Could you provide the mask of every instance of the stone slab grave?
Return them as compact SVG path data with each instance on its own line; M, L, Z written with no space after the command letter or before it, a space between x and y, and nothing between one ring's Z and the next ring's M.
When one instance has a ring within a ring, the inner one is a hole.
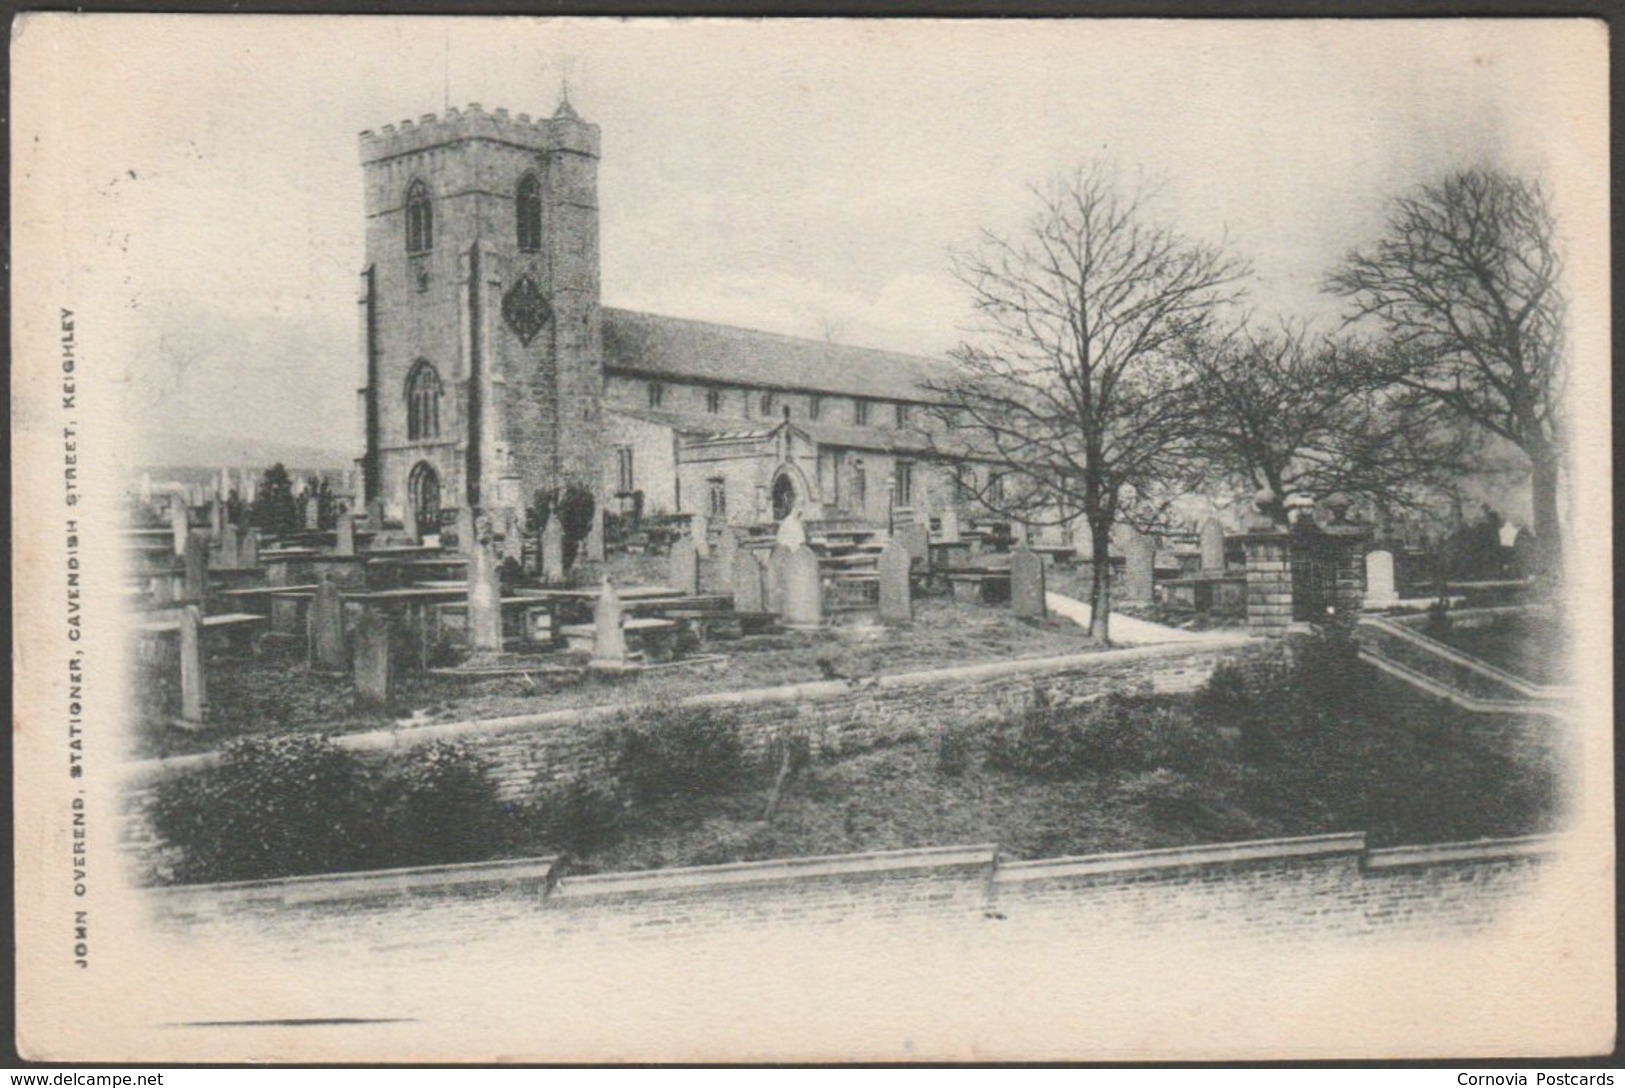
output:
M343 602L339 587L328 577L317 587L308 609L309 657L311 668L334 672L344 671L349 664L345 650Z
M1210 517L1202 523L1200 534L1201 569L1206 572L1224 571L1225 567L1225 548L1223 527L1217 519Z
M1013 614L1018 618L1031 619L1042 619L1047 616L1046 587L1046 577L1043 559L1024 542L1011 553L1011 605Z
M878 594L880 621L888 625L906 625L913 621L911 577L913 558L911 551L900 541L893 537L883 548L877 563L879 579Z
M363 612L354 632L352 651L352 676L358 699L364 705L381 708L389 705L393 698L395 676L392 652L392 624L387 614L368 607Z
M1364 603L1366 607L1387 607L1399 601L1395 579L1395 565L1393 553L1385 549L1376 549L1365 556L1366 587Z
M681 536L672 543L668 556L669 568L668 584L679 593L686 596L695 596L699 593L700 573L700 560L695 540L687 536Z

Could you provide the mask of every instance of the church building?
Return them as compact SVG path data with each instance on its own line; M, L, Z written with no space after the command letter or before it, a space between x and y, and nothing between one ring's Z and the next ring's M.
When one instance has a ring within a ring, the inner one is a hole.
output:
M711 523L759 524L799 509L804 519L851 518L881 525L939 515L987 480L987 471L933 457L932 386L953 374L946 362L601 306L597 178L601 134L564 100L550 119L470 107L361 133L367 256L361 299L364 359L364 495L419 534L453 521L461 508L505 516L523 511L537 490L585 485L607 512L703 513Z

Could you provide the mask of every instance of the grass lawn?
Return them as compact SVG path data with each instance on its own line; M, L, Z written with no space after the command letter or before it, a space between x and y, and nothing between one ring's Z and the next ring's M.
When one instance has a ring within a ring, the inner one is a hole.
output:
M584 674L580 656L553 655L566 672L486 679L443 677L410 670L399 674L397 704L387 712L358 707L349 678L312 673L303 662L302 647L265 660L213 657L208 672L211 727L191 734L163 725L176 693L149 688L142 692L143 720L136 754L146 757L213 749L230 737L253 733L293 731L352 732L384 728L414 715L424 723L499 717L613 703L636 705L669 701L704 692L741 690L825 679L832 674L854 677L901 673L978 662L1056 656L1098 649L1080 626L1058 617L1039 623L1017 620L1005 606L984 606L945 599L918 600L914 625L893 630L872 624L843 624L812 632L789 632L711 643L703 651L723 655L725 661L616 678Z
M1498 617L1489 624L1481 627L1454 626L1449 631L1435 634L1450 646L1537 684L1559 684L1564 683L1567 639L1565 626L1560 614L1533 610Z

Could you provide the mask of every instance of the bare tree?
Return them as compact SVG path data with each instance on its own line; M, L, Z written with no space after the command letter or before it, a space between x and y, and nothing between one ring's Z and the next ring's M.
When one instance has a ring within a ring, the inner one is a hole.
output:
M1243 325L1184 346L1193 405L1188 433L1196 484L1229 484L1253 493L1265 488L1282 497L1297 492L1320 496L1339 491L1368 500L1385 511L1427 507L1467 466L1471 447L1465 430L1441 404L1385 382L1376 350L1351 339L1313 336L1305 326L1282 320L1268 328Z
M1555 573L1561 553L1557 494L1564 453L1563 398L1566 374L1565 307L1553 218L1540 183L1483 170L1459 173L1393 202L1386 232L1370 250L1352 252L1328 280L1328 289L1353 301L1351 320L1370 319L1383 326L1395 349L1386 356L1384 374L1392 383L1437 401L1473 424L1516 445L1529 460L1535 535L1545 566Z
M1178 388L1183 376L1176 348L1208 326L1218 306L1236 299L1249 268L1213 246L1193 242L1170 227L1148 220L1140 193L1122 190L1109 170L1096 165L1034 191L1039 208L1023 232L1008 238L984 231L979 247L955 260L955 274L972 292L979 325L955 353L961 373L938 387L953 453L994 466L1000 487L984 489L978 498L992 509L1034 524L1079 512L1088 525L1093 551L1091 636L1109 639L1109 549L1111 529L1120 519L1146 530L1156 522L1186 473L1181 448L1189 404Z

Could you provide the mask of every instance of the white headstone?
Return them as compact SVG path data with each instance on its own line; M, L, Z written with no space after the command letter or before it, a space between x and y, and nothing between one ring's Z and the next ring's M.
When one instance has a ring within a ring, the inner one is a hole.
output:
M695 542L685 535L672 542L669 555L669 585L682 594L692 596L699 593L699 559Z
M908 548L894 536L884 547L878 559L879 591L879 613L881 622L890 625L903 625L913 622L911 588L911 577L913 558Z
M1044 562L1042 558L1024 543L1013 549L1011 556L1011 603L1013 614L1019 618L1043 619L1047 614Z
M609 576L604 575L599 596L594 604L594 645L591 663L596 666L620 667L626 665L626 647L622 623L622 612L618 597Z
M744 613L758 614L768 611L765 591L764 572L761 563L753 551L741 548L737 550L729 569L734 611Z
M1129 603L1150 603L1153 597L1154 565L1155 548L1151 538L1138 532L1131 532L1125 539L1125 578L1122 599Z
M501 607L500 567L487 518L481 517L478 526L471 530L472 539L467 550L467 629L470 648L474 653L500 653L503 647Z
M822 586L817 556L808 545L803 545L786 553L780 567L780 616L788 627L816 627L822 624Z
M806 543L806 534L799 510L792 510L778 525L775 540L776 546L785 548L792 551Z
M541 564L544 580L551 583L562 583L565 576L564 568L563 531L561 520L556 511L549 518L541 536Z
M1365 602L1367 607L1385 607L1398 601L1395 580L1394 557L1390 551L1379 549L1367 554L1365 558L1366 589Z
M207 705L202 642L202 609L195 604L190 603L182 607L179 618L179 635L181 694L181 716L186 722L199 723L205 721Z

